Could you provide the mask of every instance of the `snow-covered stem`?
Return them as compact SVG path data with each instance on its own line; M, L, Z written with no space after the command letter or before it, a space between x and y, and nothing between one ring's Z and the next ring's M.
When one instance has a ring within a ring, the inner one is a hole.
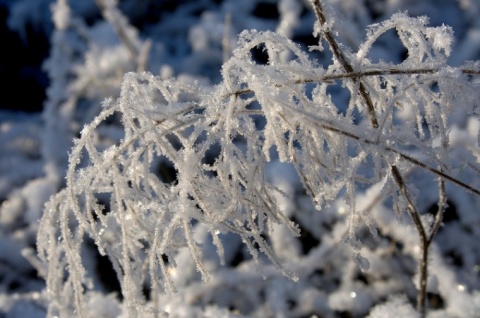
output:
M130 53L132 59L136 59L142 52L141 43L138 38L136 30L130 25L125 17L117 7L116 4L116 0L95 0L95 2L100 9L104 17L112 26L121 40L128 49Z
M231 12L227 12L225 15L224 22L225 27L223 36L222 41L222 46L223 62L225 62L230 58L231 54L231 50L230 36L232 20Z

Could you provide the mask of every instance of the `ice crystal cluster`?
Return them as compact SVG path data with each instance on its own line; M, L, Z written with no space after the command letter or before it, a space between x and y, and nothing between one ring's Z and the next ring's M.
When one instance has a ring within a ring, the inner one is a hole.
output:
M341 21L337 10L347 19L356 5L360 17L366 8L392 14L373 0L368 7L349 1L278 1L279 23L277 28L250 29L247 21L237 21L231 9L248 10L235 2L225 1L220 12L232 12L225 17L204 13L202 22L191 29L192 53L184 60L187 65L199 64L210 56L222 67L215 84L197 74L170 76L182 66L157 65L155 53L169 60L166 48L140 37L113 1L97 0L107 23L91 27L74 17L66 1L58 0L53 8L55 25L51 60L46 64L53 82L46 107L46 126L42 149L45 159L45 176L35 182L43 188L39 203L55 192L45 205L37 231L37 258L29 248L23 253L47 281L38 301L50 317L269 317L337 317L343 313L353 317L476 317L480 311L480 250L476 244L479 237L480 142L480 64L476 62L454 63L454 33L447 25L430 26L428 17L398 12L381 21L362 26L366 29L359 41L350 21ZM86 50L68 41L74 31L91 42L83 64L75 64L73 50ZM309 27L317 42L305 48L291 38L297 29ZM117 294L108 294L110 287L98 270L100 261L110 264L110 276L118 283ZM101 100L107 90L111 97L104 99L101 107L80 111L81 99ZM53 148L66 144L78 132L67 158ZM385 40L404 55L387 59ZM4 297L4 305L14 309L15 300ZM240 33L233 44L231 28ZM180 27L171 22L172 34ZM224 32L210 32L220 25ZM64 185L61 168L66 168ZM204 72L196 65L192 72ZM30 197L25 187L21 195ZM116 36L116 42L105 41Z

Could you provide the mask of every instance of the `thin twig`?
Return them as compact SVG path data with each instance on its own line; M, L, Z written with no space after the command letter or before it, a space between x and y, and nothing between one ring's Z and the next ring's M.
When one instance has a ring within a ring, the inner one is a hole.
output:
M353 68L343 53L333 35L328 29L324 29L323 32L325 38L332 52L347 73L353 73L354 69ZM363 83L359 79L358 77L352 77L352 79L355 83L359 80L359 92L366 104L370 121L373 128L377 128L379 126L374 107L373 103ZM321 26L324 27L327 21L325 17L323 8L319 0L311 0L316 16Z
M298 84L315 83L330 82L336 80L348 78L358 78L376 76L405 75L411 75L434 74L441 71L443 67L433 68L420 68L408 69L393 67L386 69L375 69L373 70L349 72L337 74L329 74L316 78L306 78L295 80L290 83L280 85L275 83L275 87L280 88L290 84ZM238 96L253 93L255 92L250 89L243 89L225 94L224 98L227 98L233 95ZM480 75L480 70L467 68L463 68L459 71L465 75Z
M391 170L393 178L407 202L407 209L409 214L413 221L419 235L420 239L422 253L419 266L420 268L419 291L417 295L417 309L423 318L425 315L425 308L426 292L428 269L428 236L420 218L420 214L409 194L405 183L397 167L395 166L391 166Z
M439 193L438 208L432 228L428 238L428 246L430 245L439 229L441 225L443 218L444 213L447 205L446 199L445 188L445 183L443 178L438 178L439 188Z
M376 145L383 148L384 150L392 152L398 155L403 159L419 167L459 186L480 196L480 190L473 187L453 177L438 169L432 167L420 161L419 160L408 155L395 148L385 145L379 144L375 142L358 136L350 132L334 127L325 124L321 124L320 127L326 130L338 133L355 140L365 143L365 144Z

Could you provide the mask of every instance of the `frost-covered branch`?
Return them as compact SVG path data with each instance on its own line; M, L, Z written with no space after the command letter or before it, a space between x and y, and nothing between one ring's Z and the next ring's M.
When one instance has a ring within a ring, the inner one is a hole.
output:
M478 170L478 142L465 145L452 141L452 109L460 109L478 121L480 95L477 82L470 77L478 73L478 64L453 69L446 62L453 36L449 29L428 27L425 19L398 14L383 23L371 27L357 54L346 55L333 36L319 0L312 1L319 23L317 32L322 32L335 56L332 65L320 65L290 39L273 32L244 31L240 34L238 46L222 69L222 81L213 88L183 80L166 80L148 73L128 73L124 77L119 98L105 102L101 113L83 129L70 154L66 188L53 197L47 205L40 227L38 246L40 257L48 267L47 279L51 302L48 314L66 316L75 311L82 317L88 293L95 289L80 255L86 236L94 241L100 253L109 257L120 282L126 308L130 316L144 316L162 310L144 296L143 287L148 288L151 295L177 290L178 281L173 274L181 265L183 251L189 251L190 260L204 282L209 281L209 270L202 254L202 242L195 238L195 228L204 226L223 261L225 252L219 236L231 233L239 236L257 266L266 261L289 279L298 280L299 276L283 263L271 241L275 228L282 227L293 236L301 234L291 215L278 202L287 195L268 178L267 171L273 158L292 167L315 208L321 211L341 197L346 207L348 224L342 229L353 251L353 257L362 270L368 270L370 263L362 254L356 230L363 219L375 234L371 213L374 205L381 201L390 202L397 214L408 213L418 230L423 253L418 304L421 313L425 299L428 248L441 223L441 215L445 206L445 180L480 196L475 174ZM439 180L439 209L431 232L427 231L417 206L418 197L408 177L413 172L434 174L429 179ZM367 57L369 50L379 35L395 28L409 53L408 59L398 65L371 62ZM122 138L115 144L102 143L97 133L111 117L120 118L123 126ZM334 102L327 91L339 81L351 97L345 105ZM170 183L157 172L162 162L173 166L175 177ZM251 50L264 46L269 63L258 63L252 57ZM358 202L360 189L373 189L375 199L367 204ZM69 297L70 303L59 303L60 295Z

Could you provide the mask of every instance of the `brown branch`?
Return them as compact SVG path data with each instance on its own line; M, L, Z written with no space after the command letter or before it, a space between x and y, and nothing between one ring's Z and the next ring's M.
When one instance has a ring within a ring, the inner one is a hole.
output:
M432 228L428 238L428 246L430 245L438 231L441 225L443 218L444 213L446 208L446 204L445 183L443 178L439 178L438 182L439 184L439 193L438 208Z
M425 307L428 270L428 250L429 240L425 229L420 218L420 214L415 205L408 192L407 187L397 167L395 166L391 166L391 170L393 178L400 190L400 191L407 201L407 209L409 214L413 221L419 235L422 253L419 266L420 271L419 290L417 297L417 309L422 317L425 317Z
M411 75L434 74L440 72L443 68L425 68L405 69L393 67L386 69L379 69L355 72L351 72L336 74L329 74L316 78L308 78L295 80L290 83L296 84L315 83L330 82L334 80L349 78L358 78L374 76L404 75ZM231 95L239 96L255 92L250 89L244 89L226 94L224 98L230 97ZM480 75L480 70L475 69L461 68L460 70L462 74L469 75ZM276 83L275 87L280 88L287 84L280 85Z
M352 73L355 71L343 53L333 35L329 30L323 30L324 36L332 52L335 57L339 62L347 73ZM370 121L373 128L378 128L379 124L376 116L374 106L372 101L363 83L359 79L358 77L352 77L353 83L359 82L359 92L366 104ZM319 0L311 0L316 16L321 26L325 26L327 21L325 17L323 8Z
M329 131L336 132L345 136L363 143L372 145L376 145L382 148L387 151L392 152L398 155L403 159L423 169L455 184L463 188L480 196L480 190L473 187L449 175L438 169L432 167L426 164L411 156L404 153L399 150L394 148L387 145L383 145L378 143L358 136L350 132L345 131L325 124L321 124L320 127L324 129Z
M441 71L443 67L433 68L422 68L406 69L394 67L390 68L371 70L360 72L355 72L339 74L333 74L322 77L323 81L333 80L337 79L348 78L375 76L402 75L410 75L429 74L433 74ZM468 75L480 75L480 70L476 69L464 68L460 68L461 73Z

